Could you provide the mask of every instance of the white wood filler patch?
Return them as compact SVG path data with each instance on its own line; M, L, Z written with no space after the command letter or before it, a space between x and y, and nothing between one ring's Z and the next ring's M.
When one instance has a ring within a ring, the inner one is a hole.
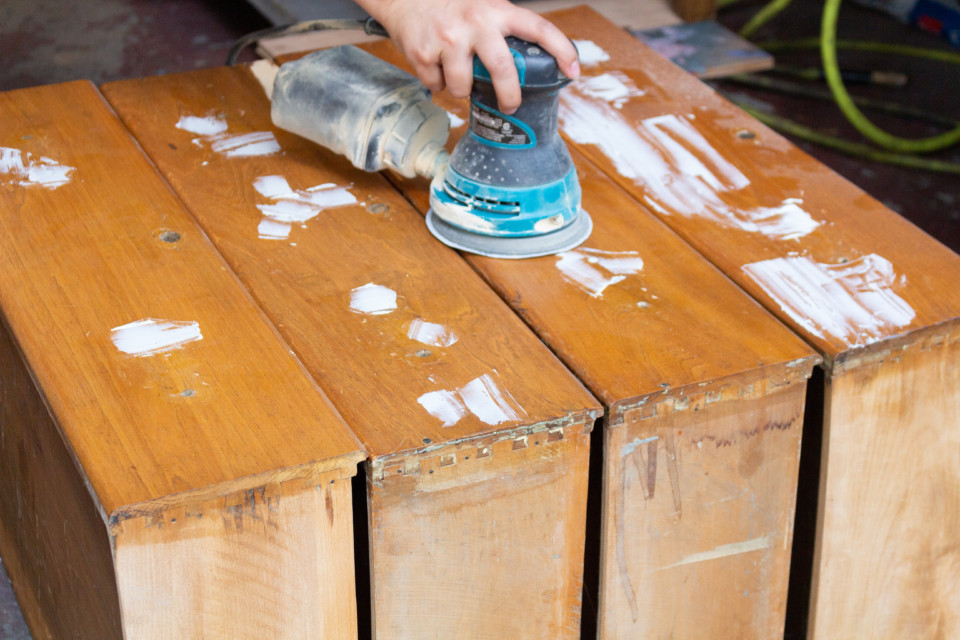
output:
M218 139L211 143L211 149L228 157L243 157L269 155L279 152L280 147L272 131L262 131L236 135Z
M447 327L441 324L426 321L421 318L416 318L407 325L407 334L408 338L429 346L440 347L449 347L456 343L459 339L456 333Z
M368 315L383 315L391 313L397 309L397 295L395 291L387 287L375 284L371 282L351 290L350 307L353 312Z
M607 287L622 281L628 276L640 272L643 268L643 260L636 251L607 251L583 247L558 254L556 263L565 280L577 286L593 298L600 298Z
M748 187L751 181L712 146L696 128L691 118L671 114L645 119L635 129L618 110L628 101L638 97L616 87L624 83L617 74L610 73L578 80L561 97L559 115L562 130L576 143L595 145L610 159L619 173L644 189L643 201L664 215L697 216L725 226L782 240L797 239L810 233L820 225L803 209L801 199L788 198L768 206L747 209L729 206L722 196Z
M147 318L116 327L111 330L111 338L118 351L137 357L151 356L177 349L190 342L201 340L203 336L197 322L191 321L176 321Z
M221 118L212 115L204 116L195 116L187 115L181 117L176 124L176 128L190 132L198 135L207 136L214 136L223 133L227 130L228 126L227 122Z
M594 42L589 40L572 40L577 49L580 63L582 67L591 67L610 60L610 55Z
M293 223L303 224L327 209L356 204L358 199L346 188L329 183L319 185L303 190L292 190L284 176L276 175L257 177L253 182L254 188L262 195L270 199L273 203L256 205L264 217L258 227L259 238L284 240L289 238Z
M577 88L587 96L606 102L619 109L630 100L645 95L646 91L639 89L627 75L619 71L613 71L595 76L585 76L577 83Z
M468 414L472 414L488 425L495 426L505 422L516 421L526 414L509 392L500 388L495 377L499 375L494 370L493 375L485 374L472 380L458 389L450 390L441 389L423 394L418 399L418 403L431 415L441 421L443 427L452 427Z
M432 416L441 421L443 427L452 427L469 413L460 398L457 391L450 391L441 389L423 394L418 399L418 403Z
M209 144L212 150L227 157L243 157L269 155L282 151L272 131L263 131L232 135L227 135L228 125L225 119L214 115L198 116L186 115L180 117L174 127L200 136L192 140L194 144L202 147L204 143Z
M0 147L0 176L9 176L8 181L26 187L38 186L52 190L69 183L71 179L70 174L75 171L74 167L61 164L54 160L43 156L35 157L28 152L24 153L19 149L4 147Z
M821 225L801 208L802 200L797 198L787 198L782 201L780 205L773 207L763 207L749 211L746 219L736 215L726 222L744 231L761 233L768 236L782 240L798 239L809 234Z
M746 265L742 269L795 322L813 335L823 339L830 336L840 339L850 347L868 345L911 323L916 314L911 306L892 289L906 284L905 276L898 279L891 262L876 254L869 254L855 260L840 264L818 263L805 256L777 258Z
M448 118L450 123L451 130L462 126L466 124L465 120L452 112L447 111Z

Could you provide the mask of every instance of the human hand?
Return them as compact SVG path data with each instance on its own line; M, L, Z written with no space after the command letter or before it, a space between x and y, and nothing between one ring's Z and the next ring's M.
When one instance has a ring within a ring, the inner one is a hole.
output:
M474 53L478 56L490 73L501 111L508 114L515 112L522 101L519 80L513 57L504 38L509 35L537 44L557 60L560 70L571 79L579 77L579 64L576 50L568 38L552 23L532 11L513 5L507 0L356 0L360 5L384 26L397 46L412 65L424 86L435 92L446 88L454 96L460 98L468 97L472 86Z

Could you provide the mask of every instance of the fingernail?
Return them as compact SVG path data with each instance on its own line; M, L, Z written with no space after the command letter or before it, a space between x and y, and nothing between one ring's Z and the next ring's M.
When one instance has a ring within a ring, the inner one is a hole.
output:
M575 61L571 66L571 72L570 77L575 78L579 77L580 73L580 65L579 61Z

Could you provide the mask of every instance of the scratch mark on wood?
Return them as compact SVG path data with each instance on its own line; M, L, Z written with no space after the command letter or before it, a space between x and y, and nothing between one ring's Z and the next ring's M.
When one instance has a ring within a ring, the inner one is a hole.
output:
M675 563L652 570L660 571L682 566L741 554L769 548L773 545L774 536L769 535L736 543L721 545L710 550L689 555Z
M624 445L621 449L621 456L626 456L633 452L638 446L644 444L657 440L660 436L654 436L646 438L635 438L630 442Z
M653 499L655 494L657 463L658 443L659 437L652 437L639 441L635 440L631 445L635 444L637 445L636 451L637 455L633 457L633 462L636 468L645 500ZM623 447L624 452L635 450L629 444ZM644 448L638 446L640 444L646 444L646 455L644 455Z
M334 524L334 517L335 517L333 500L332 492L328 486L325 491L325 506L326 514L331 528Z
M699 445L705 441L712 441L717 448L721 448L731 446L737 443L742 439L747 440L752 438L762 433L770 431L789 431L799 419L799 414L798 414L785 421L772 421L748 430L741 430L732 435L725 437L713 435L706 435L695 440L694 444Z
M665 444L666 454L667 469L670 481L675 511L674 515L679 519L682 515L682 510L678 466L678 455L676 445L676 434L671 430L664 430L661 437Z

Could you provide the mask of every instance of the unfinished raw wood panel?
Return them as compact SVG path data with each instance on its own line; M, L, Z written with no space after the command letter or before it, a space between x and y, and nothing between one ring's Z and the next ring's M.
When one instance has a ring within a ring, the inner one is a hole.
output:
M550 16L573 38L595 41L611 58L592 67L561 97L561 131L620 184L822 353L826 371L823 471L810 633L814 637L950 637L960 634L955 612L960 606L960 582L930 577L931 553L939 568L960 564L960 549L942 543L943 531L952 530L958 511L953 497L960 489L956 473L937 474L937 490L917 490L917 476L956 467L956 449L948 446L957 416L956 355L949 336L956 335L960 313L960 257L890 210L641 45L587 8ZM905 456L907 444L922 457Z
M300 637L306 628L326 637L356 637L350 479L363 455L357 441L91 84L79 82L0 94L0 308L3 320L0 344L0 479L0 548L35 637L156 638L183 637Z
M583 425L575 424L504 437L489 437L406 459L395 459L381 467L373 467L370 518L375 580L388 575L389 590L375 587L373 608L377 619L377 637L441 638L452 629L463 638L578 638L585 522L557 514L585 514L590 439ZM534 601L543 618L530 617L529 609ZM423 549L430 549L426 562Z
M132 638L198 638L197 624L209 630L210 638L357 638L357 616L354 586L353 531L350 478L337 470L281 482L274 482L214 500L183 505L123 522L117 526L116 570L126 635Z
M271 126L268 102L258 81L243 67L109 84L103 90L114 107L361 439L371 455L367 467L374 630L377 638L577 638L579 630L589 433L600 408L586 390L456 254L432 240L417 212L380 176L353 170L343 159Z
M872 350L866 360L842 375L833 375L828 381L822 473L820 535L814 585L820 589L812 611L812 635L819 637L950 638L960 635L960 592L956 536L960 523L958 470L960 466L960 353L960 330L954 325L938 328L901 346Z
M581 247L556 256L520 261L503 261L472 256L467 259L607 406L603 477L603 518L600 569L600 636L607 638L666 637L775 637L783 632L805 383L818 357L802 342L580 155L573 153L583 191L583 206L594 219L594 233ZM398 181L401 189L423 212L428 207L426 181ZM461 119L466 117L466 103L438 95L437 100ZM393 47L382 43L369 49L397 64L404 64Z
M604 609L599 636L606 638L775 638L783 635L805 390L803 380L809 369L705 392L624 412L624 428L607 429L605 439L603 556L600 567Z

